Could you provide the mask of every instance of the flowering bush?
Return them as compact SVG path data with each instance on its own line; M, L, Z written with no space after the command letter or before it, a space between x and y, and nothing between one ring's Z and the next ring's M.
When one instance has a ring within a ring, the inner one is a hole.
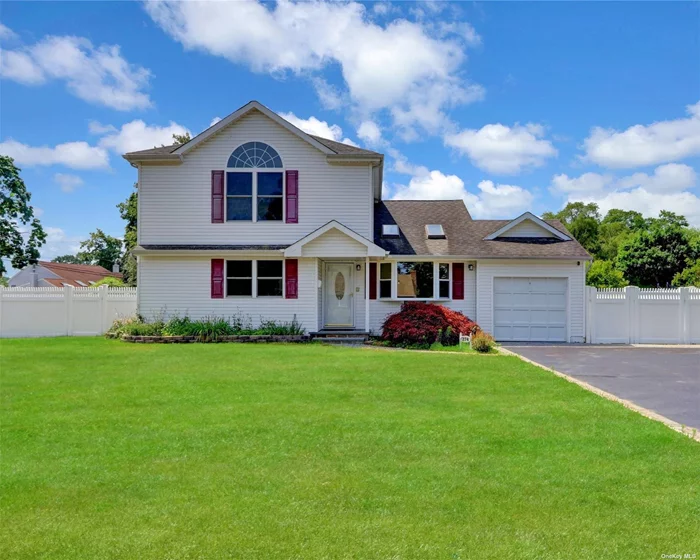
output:
M417 346L428 347L437 341L446 346L451 346L459 343L459 334L474 334L480 330L477 324L463 314L441 305L419 302L403 302L400 312L388 316L382 327L382 340L398 346Z

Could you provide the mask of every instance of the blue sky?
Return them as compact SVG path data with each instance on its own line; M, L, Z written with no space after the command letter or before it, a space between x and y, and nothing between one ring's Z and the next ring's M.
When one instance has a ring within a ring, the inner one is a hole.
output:
M513 218L523 211L558 210L569 200L595 200L602 208L625 207L653 215L664 207L684 214L700 227L700 197L696 174L700 164L700 4L676 2L576 3L572 2L400 3L257 3L250 1L222 3L53 2L40 4L12 2L1 5L0 152L15 157L50 239L43 251L44 258L75 251L80 240L99 227L112 235L123 235L123 225L114 206L130 193L137 174L120 156L121 152L168 143L173 131L197 132L254 98L311 132L360 145L386 153L385 196L401 198L463 198L475 218Z

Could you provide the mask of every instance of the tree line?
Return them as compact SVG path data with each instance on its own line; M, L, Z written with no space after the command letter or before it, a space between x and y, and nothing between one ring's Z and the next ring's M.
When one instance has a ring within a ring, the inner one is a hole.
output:
M612 209L602 216L597 205L593 203L574 202L567 204L559 213L546 212L542 218L560 220L595 259L587 272L587 285L603 288L612 288L633 285L640 287L665 287L700 286L700 229L691 227L685 217L663 209L657 218L644 218L642 214L635 211Z

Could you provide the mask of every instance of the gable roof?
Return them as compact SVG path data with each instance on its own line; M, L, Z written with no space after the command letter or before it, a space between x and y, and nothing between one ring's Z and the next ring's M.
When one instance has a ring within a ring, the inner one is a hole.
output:
M529 212L526 212L517 218L509 222L504 226L500 228L496 231L490 234L485 237L486 240L494 240L521 223L526 220L530 220L557 238L563 241L571 240L571 236L568 235L557 229L540 218Z
M355 241L367 247L367 256L372 257L382 257L386 255L386 251L374 243L335 220L332 220L299 240L284 250L285 257L298 257L302 256L302 250L303 246L322 236L324 234L334 229L346 235Z
M507 237L488 239L491 235L512 223L512 220L472 220L462 200L434 201L390 200L375 204L375 243L395 255L446 256L477 258L527 259L531 258L560 259L565 258L587 260L591 258L584 248L577 242L558 220L543 220L547 226L557 232L557 237ZM445 239L428 239L425 229L426 224L442 224L445 232ZM381 234L383 224L395 224L399 226L399 237L386 237Z
M252 111L258 111L325 154L333 156L356 156L379 158L383 158L382 154L359 148L331 140L308 134L257 101L251 101L212 126L208 128L184 144L177 144L125 153L123 157L129 162L168 160L179 160L184 155L229 125Z
M56 286L67 284L80 287L79 281L89 286L91 282L96 282L106 277L123 278L123 274L112 272L101 266L95 265L72 264L66 263L59 263L44 261L38 261L38 265L48 269L59 278L45 278L42 280Z

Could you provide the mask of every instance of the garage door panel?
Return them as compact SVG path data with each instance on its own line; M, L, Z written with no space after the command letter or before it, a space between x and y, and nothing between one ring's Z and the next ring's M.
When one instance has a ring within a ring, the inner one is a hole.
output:
M494 335L497 340L552 341L566 341L567 331L567 278L540 278L500 277L494 279Z

